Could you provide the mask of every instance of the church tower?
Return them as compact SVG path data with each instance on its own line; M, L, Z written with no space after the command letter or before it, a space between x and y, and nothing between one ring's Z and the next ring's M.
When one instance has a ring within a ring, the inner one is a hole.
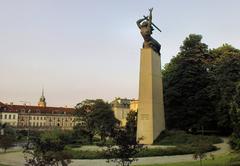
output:
M44 96L44 89L42 89L42 96L41 96L39 101L38 104L39 107L46 107L46 100Z

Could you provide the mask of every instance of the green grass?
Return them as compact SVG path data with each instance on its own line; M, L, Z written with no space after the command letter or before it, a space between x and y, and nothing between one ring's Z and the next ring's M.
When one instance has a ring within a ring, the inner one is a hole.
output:
M228 164L232 161L233 164L233 161L236 156L236 154L231 154L229 155L216 157L214 160L210 159L204 159L203 162L203 166L231 166ZM180 162L176 163L162 164L143 165L140 166L200 166L200 164L199 160L197 160L193 162ZM240 165L231 165L234 166L240 166Z
M9 165L5 165L0 163L0 166L7 166Z

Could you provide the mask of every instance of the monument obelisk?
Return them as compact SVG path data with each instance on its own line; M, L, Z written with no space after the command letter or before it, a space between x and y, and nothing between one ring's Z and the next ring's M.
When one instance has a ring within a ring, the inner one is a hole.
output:
M155 26L152 22L152 9L151 7L149 16L137 21L138 28L139 27L144 40L143 47L141 50L140 65L140 69L139 92L139 105L138 109L137 130L137 139L140 139L140 143L145 144L152 144L154 141L165 128L164 106L163 103L163 88L162 81L161 66L160 51L161 45L154 39L151 36L153 30L153 26L160 31L160 29Z

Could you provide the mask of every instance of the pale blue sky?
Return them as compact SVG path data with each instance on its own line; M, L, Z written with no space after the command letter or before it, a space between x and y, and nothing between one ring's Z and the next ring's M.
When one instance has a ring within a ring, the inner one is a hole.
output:
M235 47L240 48L240 9L240 0L234 0L147 0L141 1L135 0L17 0L0 0L0 74L1 78L0 85L0 101L18 104L22 101L28 101L35 106L41 94L41 86L45 87L45 94L49 106L73 106L85 98L101 98L110 101L116 97L138 98L139 59L139 52L143 42L135 22L144 15L148 14L148 8L154 7L153 16L154 23L160 27L162 33L155 31L154 36L162 45L162 64L168 63L172 57L176 55L184 38L191 33L203 34L203 42L208 44L211 49L226 43L231 44Z

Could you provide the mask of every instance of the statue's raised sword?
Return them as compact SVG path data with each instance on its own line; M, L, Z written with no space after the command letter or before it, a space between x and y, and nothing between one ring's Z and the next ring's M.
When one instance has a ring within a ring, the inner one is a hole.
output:
M153 23L151 23L155 28L161 32L163 32ZM147 16L142 16L147 20L149 20Z

